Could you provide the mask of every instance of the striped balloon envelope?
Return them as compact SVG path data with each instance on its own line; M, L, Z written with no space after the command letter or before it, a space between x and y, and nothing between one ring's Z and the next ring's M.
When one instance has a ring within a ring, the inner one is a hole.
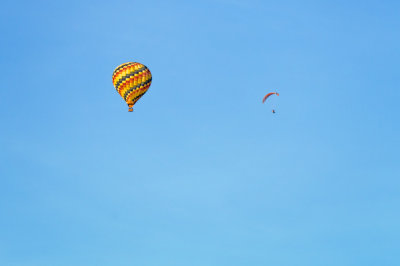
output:
M132 113L133 107L138 100L146 93L150 86L152 81L152 76L150 70L144 65L140 63L134 62L129 62L120 65L115 69L112 76L112 80L115 88L120 95L125 101L128 105L129 109L127 110Z

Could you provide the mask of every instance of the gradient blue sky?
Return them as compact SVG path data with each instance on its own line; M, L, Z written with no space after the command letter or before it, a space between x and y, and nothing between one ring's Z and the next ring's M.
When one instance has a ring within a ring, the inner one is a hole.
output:
M400 266L400 118L400 18L399 1L118 1L3 1L0 13L1 42L0 145L0 265L9 266L226 266L338 266ZM153 75L153 85L131 113L112 85L111 76L115 66L128 61L141 62L149 67ZM281 94L265 105L261 104L262 96L276 87ZM273 106L278 112L274 115L270 112Z

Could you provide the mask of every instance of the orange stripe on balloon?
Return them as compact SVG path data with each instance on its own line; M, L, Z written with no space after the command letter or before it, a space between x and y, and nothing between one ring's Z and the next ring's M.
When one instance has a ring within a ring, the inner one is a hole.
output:
M137 90L135 90L129 93L129 96L128 94L127 98L128 100L130 96L131 97L132 94L137 93L138 95L134 98L133 103L134 104L146 93L150 86L150 84L149 84L145 86L144 87Z
M147 75L148 71L146 70L132 77L130 77L130 79L138 81L138 83L142 83L137 80L144 78L142 77L146 75ZM118 93L123 97L121 94L122 91L126 89L126 83L125 85L122 89L120 85L120 88L119 86Z
M119 70L115 73L114 72L113 79L113 84L115 84L115 80L119 78L118 76L124 71L129 69L132 68L132 72L134 71L134 67L140 64L138 63L132 63L130 64L126 66L125 66Z

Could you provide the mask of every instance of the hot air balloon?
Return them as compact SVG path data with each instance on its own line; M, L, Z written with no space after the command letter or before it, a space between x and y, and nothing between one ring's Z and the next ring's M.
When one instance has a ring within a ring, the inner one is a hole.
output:
M150 86L152 81L152 76L150 70L144 65L140 63L134 62L129 62L120 65L115 69L112 76L112 80L115 88L120 95L125 101L128 105L129 109L127 110L132 113L133 107L138 100L146 93Z

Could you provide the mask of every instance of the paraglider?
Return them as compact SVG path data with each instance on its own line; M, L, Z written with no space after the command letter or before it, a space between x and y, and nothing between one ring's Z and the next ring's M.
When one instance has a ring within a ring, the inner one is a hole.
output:
M279 93L275 92L271 92L271 93L266 94L263 99L262 102L265 103L265 102L270 96L275 94L275 95L279 96ZM272 108L272 113L275 114L275 110L273 109Z
M113 84L115 88L120 95L125 101L128 105L129 109L127 110L132 113L133 107L138 100L146 93L150 86L152 81L152 76L150 70L144 65L140 63L134 62L128 62L118 66L114 71L112 77Z
M275 92L271 92L271 93L266 94L263 99L262 102L264 103L266 100L268 98L272 95L277 94L275 95L279 96L279 93Z

